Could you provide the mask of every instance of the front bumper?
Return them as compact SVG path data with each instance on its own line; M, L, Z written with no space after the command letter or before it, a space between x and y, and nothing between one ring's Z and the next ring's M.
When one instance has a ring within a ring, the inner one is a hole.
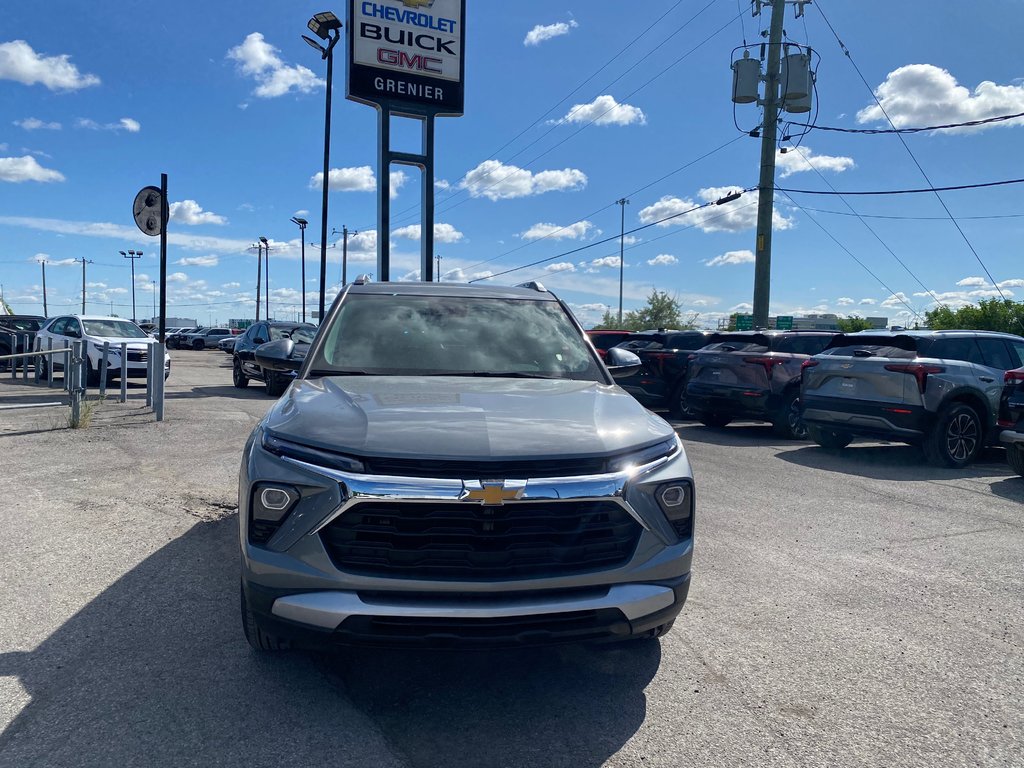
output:
M1000 442L1012 445L1017 445L1024 444L1024 433L1011 429L1006 429L1001 432L999 436Z
M772 395L771 391L766 389L715 385L692 382L687 385L687 404L694 413L712 413L736 417L744 417L760 420L770 420L779 406L779 399Z
M658 507L650 489L676 479L690 481L689 465L682 451L641 471L582 477L508 481L522 486L521 503L595 499L622 504L642 530L632 555L617 567L575 573L506 578L406 578L341 570L332 560L319 533L347 511L385 500L407 504L450 503L461 498L477 481L357 475L271 455L257 445L249 447L240 480L240 537L243 587L249 606L264 629L278 635L312 643L505 645L622 638L643 634L675 618L684 605L689 585L693 540L693 508L691 504L689 535L682 539ZM304 500L263 544L253 544L249 537L250 481L286 483L304 489Z

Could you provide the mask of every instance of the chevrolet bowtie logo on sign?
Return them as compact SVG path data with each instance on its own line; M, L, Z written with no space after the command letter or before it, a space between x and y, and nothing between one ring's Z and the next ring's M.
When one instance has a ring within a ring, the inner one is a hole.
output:
M482 481L478 489L467 490L462 498L466 501L479 501L484 506L501 506L507 501L519 500L525 489L525 485L517 488L506 488L505 481Z
M435 0L401 0L404 5L408 7L417 8L421 7L424 8L430 8L433 4Z

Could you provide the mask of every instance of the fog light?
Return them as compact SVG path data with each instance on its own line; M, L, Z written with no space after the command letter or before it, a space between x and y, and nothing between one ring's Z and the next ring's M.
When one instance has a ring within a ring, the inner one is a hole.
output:
M261 501L264 508L274 511L281 511L286 510L292 501L289 493L279 488L265 488L261 493Z
M681 506L686 500L686 491L685 487L677 485L671 485L665 487L660 490L660 499L663 506L669 508L673 508Z

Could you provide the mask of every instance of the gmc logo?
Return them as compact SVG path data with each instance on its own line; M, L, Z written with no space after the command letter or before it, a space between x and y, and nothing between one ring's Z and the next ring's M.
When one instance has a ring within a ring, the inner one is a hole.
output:
M410 55L406 52L390 49L378 48L377 59L379 63L394 66L401 67L411 70L422 71L441 75L443 71L441 67L442 60L438 58L425 56L421 54Z

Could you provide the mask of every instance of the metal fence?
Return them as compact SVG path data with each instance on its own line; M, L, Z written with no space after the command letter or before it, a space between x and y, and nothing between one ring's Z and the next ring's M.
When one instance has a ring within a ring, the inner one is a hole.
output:
M69 394L66 401L4 405L0 405L0 410L7 410L49 407L70 407L72 428L80 425L82 403L88 396L90 367L86 342L77 341L54 348L52 338L48 338L46 348L42 349L42 339L36 339L33 343L32 335L10 333L14 353L0 356L0 368L9 365L11 378L17 382L20 370L23 383L41 386L44 369L47 389L56 388L55 362L59 356L62 374L63 390ZM104 342L100 352L98 368L98 396L106 400L109 380L112 371L117 371L120 385L118 402L127 403L128 365L128 344L124 342L114 345ZM164 416L164 375L166 355L165 346L150 340L146 361L146 406L153 408L157 421L162 421ZM120 358L119 371L111 365L111 352ZM33 372L29 375L30 366Z

